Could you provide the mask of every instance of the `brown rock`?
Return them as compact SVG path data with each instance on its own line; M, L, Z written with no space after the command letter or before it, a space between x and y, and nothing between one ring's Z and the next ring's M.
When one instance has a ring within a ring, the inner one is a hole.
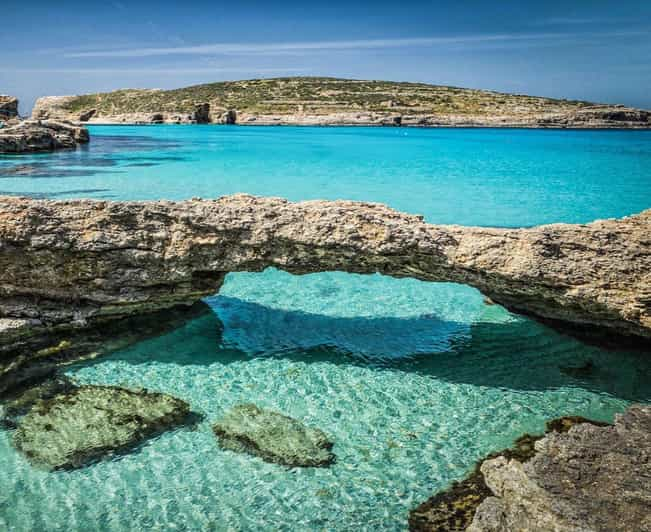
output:
M554 530L559 532L583 530L599 532L624 531L651 531L651 411L651 407L638 405L617 416L614 426L601 427L588 424L578 424L565 433L552 432L537 442L535 456L526 462L501 457L486 461L481 467L486 483L495 496L487 498L479 507L468 530L474 532L506 532L523 530L540 531Z

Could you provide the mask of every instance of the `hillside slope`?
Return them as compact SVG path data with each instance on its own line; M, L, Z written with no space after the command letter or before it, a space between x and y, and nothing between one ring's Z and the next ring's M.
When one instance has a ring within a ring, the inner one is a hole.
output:
M39 98L31 115L35 118L53 118L86 121L93 123L208 123L327 125L499 126L542 127L651 127L651 112L621 106L597 105L582 101L564 100L415 83L300 77L210 83L172 90L144 89L125 89L107 93Z

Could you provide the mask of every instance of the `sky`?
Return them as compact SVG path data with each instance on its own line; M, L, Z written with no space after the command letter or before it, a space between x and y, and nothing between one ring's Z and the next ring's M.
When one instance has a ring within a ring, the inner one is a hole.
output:
M214 81L289 76L322 76L420 82L612 103L651 108L651 1L552 0L487 1L339 0L272 1L232 0L228 2L183 0L133 1L124 0L47 2L3 0L0 34L0 93L16 95L21 101L21 113L28 113L37 96L75 94L127 88L173 88Z

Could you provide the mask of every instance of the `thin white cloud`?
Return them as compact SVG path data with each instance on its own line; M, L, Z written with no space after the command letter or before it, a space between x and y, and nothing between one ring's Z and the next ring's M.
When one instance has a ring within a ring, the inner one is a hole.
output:
M559 38L568 35L561 33L530 33L526 34L490 34L437 37L351 40L299 42L264 43L218 43L190 46L134 48L118 50L106 50L84 51L65 53L64 57L72 58L95 57L143 57L167 55L198 55L221 54L261 54L276 53L286 51L309 51L332 50L366 49L427 46L466 43L475 43L509 41L516 41Z
M400 38L351 40L265 43L217 43L189 46L132 48L124 49L85 50L63 53L64 57L73 58L107 57L118 58L132 58L171 55L265 55L278 54L284 52L308 52L334 50L352 50L463 44L510 43L517 45L524 41L552 41L558 39L570 39L577 42L587 39L595 38L648 36L648 31L635 31L588 32L580 33L558 32L501 34L484 34L438 37Z

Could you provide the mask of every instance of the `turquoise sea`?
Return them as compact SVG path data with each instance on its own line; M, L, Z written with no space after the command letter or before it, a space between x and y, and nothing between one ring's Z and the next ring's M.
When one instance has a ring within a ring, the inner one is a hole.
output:
M206 417L196 430L181 429L153 439L133 453L75 471L48 473L33 468L10 445L10 432L0 432L0 530L25 531L230 530L405 530L409 510L454 480L462 478L480 456L508 445L523 432L541 433L546 419L572 414L608 421L632 402L651 402L651 352L605 350L563 335L528 319L485 304L479 292L465 286L335 272L297 277L271 269L261 273L230 274L220 294L206 300L215 312L195 319L173 331L96 360L67 367L65 373L78 382L143 387L181 397ZM295 200L322 198L379 201L404 211L423 214L428 222L517 227L556 222L583 222L631 214L651 207L651 131L560 131L493 129L318 128L210 126L91 126L92 144L73 152L0 158L0 193L48 198L151 199L209 198L237 192L279 196ZM335 442L336 463L327 469L289 469L218 448L210 424L239 402L250 402L296 417L325 431Z

